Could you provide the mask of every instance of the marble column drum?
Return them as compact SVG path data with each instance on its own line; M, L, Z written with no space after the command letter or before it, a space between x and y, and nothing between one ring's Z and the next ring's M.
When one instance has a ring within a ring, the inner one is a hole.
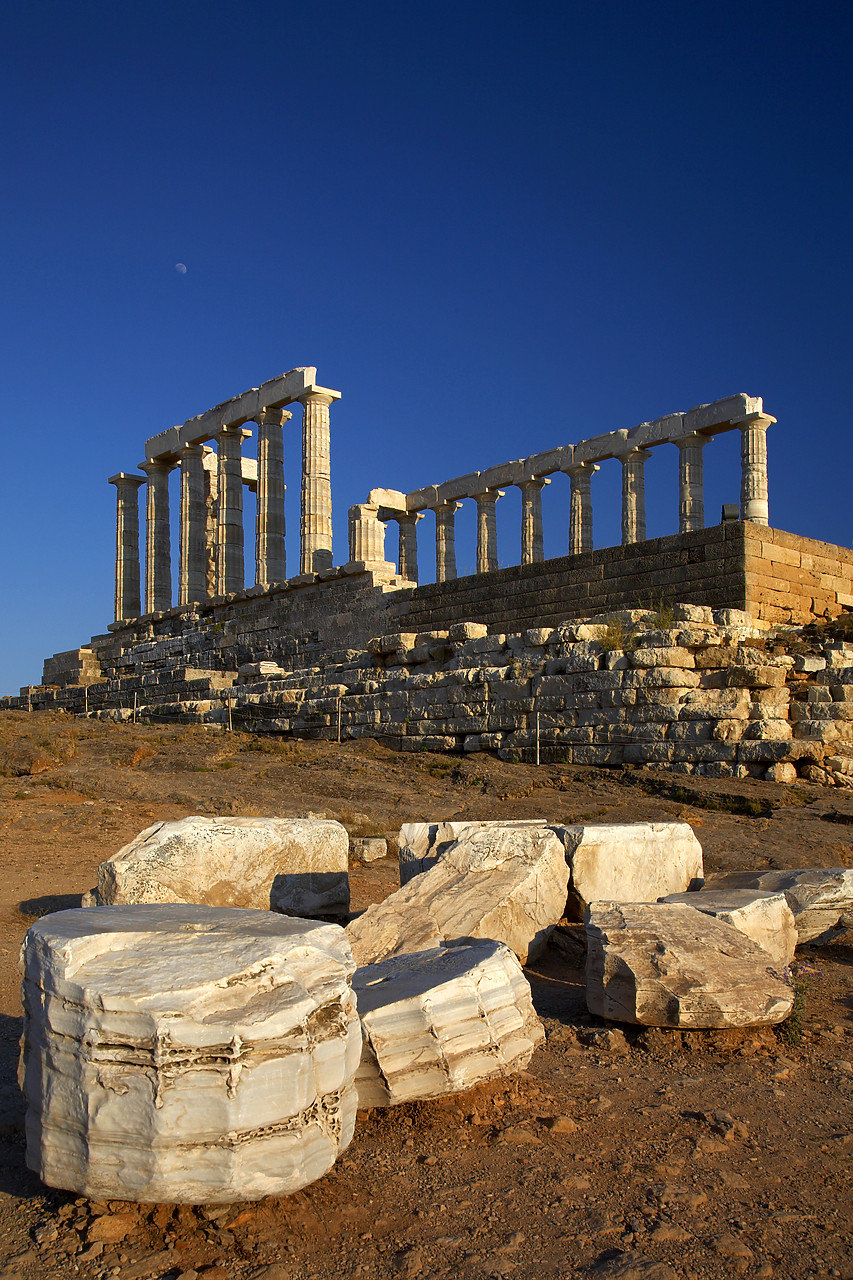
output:
M544 561L544 545L541 494L543 487L551 482L546 478L532 478L522 482L520 486L522 498L521 543L521 564L528 564Z
M477 573L487 572L498 568L496 509L496 501L504 495L504 491L497 489L490 489L474 495L477 505L477 556L476 569Z
M203 462L203 446L186 446L181 450L180 461L181 488L180 493L179 600L182 605L204 600L207 595L206 566L207 544L207 514L205 498L205 476Z
M116 514L115 610L115 622L138 617L141 613L138 491L145 478L126 473L119 473L109 478L109 483L115 485L117 501Z
M765 525L769 525L768 481L766 431L776 420L768 415L754 414L738 424L741 431L741 519Z
M461 504L455 501L438 504L434 509L436 520L436 583L456 579L457 575L455 547L455 513Z
M708 438L693 433L675 441L679 451L679 532L684 533L705 527L704 510L703 450Z
M268 408L259 413L256 419L258 427L258 463L256 541L256 584L262 586L284 582L286 578L284 480L283 425L293 417L289 411Z
M172 603L169 494L169 474L174 464L166 460L149 460L139 465L147 477L146 506L146 532L145 613L168 610Z
M570 555L593 550L593 522L591 498L591 477L601 468L596 464L582 463L568 471L571 486L569 548Z
M396 515L399 528L399 544L398 571L401 577L410 582L418 583L417 533L416 528L417 522L423 518L423 512Z
M333 566L332 545L332 511L330 461L330 430L329 407L335 397L324 392L312 392L300 398L304 408L303 435L300 573L318 573Z
M217 560L217 574L216 595L223 595L244 589L244 553L242 447L243 440L252 434L241 426L225 426L216 436L218 451L217 481L218 485Z
M652 454L649 450L635 449L621 457L622 469L622 545L645 540L646 536L645 481L645 463Z

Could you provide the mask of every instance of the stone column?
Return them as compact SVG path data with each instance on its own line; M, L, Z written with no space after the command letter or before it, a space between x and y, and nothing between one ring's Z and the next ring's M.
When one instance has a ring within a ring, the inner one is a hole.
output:
M115 599L115 622L138 617L141 613L138 490L145 478L126 473L119 473L109 478L109 483L116 486L117 496L116 524Z
M300 399L304 407L303 434L300 573L315 573L333 567L332 540L332 512L330 466L330 438L329 407L335 396L315 390Z
M416 528L417 522L423 518L423 512L396 515L399 527L399 542L398 571L399 575L408 581L418 583L417 535Z
M591 477L601 468L596 464L582 463L568 470L571 488L570 503L570 524L569 547L570 555L593 550L593 525L591 495Z
M385 562L384 542L386 529L385 523L378 518L378 504L355 504L349 510L349 558L351 562Z
M207 595L206 564L207 554L207 514L205 496L205 476L203 464L203 445L188 445L181 450L180 459L181 488L180 493L179 600L182 605L204 600Z
M241 452L243 440L252 434L242 426L226 426L216 434L218 453L217 481L218 495L217 546L217 571L216 594L223 595L242 590L244 585L243 481Z
M202 449L202 461L204 481L205 521L205 593L206 599L215 596L217 592L217 558L218 522L218 483L217 470L218 460L216 451L206 444Z
M161 460L149 460L139 465L147 477L146 508L146 556L144 609L146 613L170 609L172 603L170 533L169 490L168 477L174 463Z
M497 530L496 525L496 501L504 495L504 491L499 489L489 489L474 495L477 505L477 554L476 569L477 573L489 572L498 568Z
M769 524L766 430L777 420L765 414L754 414L740 422L742 475L741 488L741 519L765 525Z
M267 408L259 413L256 419L258 426L258 468L256 534L256 584L262 586L284 582L286 578L284 485L283 424L293 416L289 411Z
M544 561L544 549L541 492L543 487L551 482L546 478L532 478L522 482L520 486L522 498L521 540L521 564L527 564Z
M439 504L433 508L436 518L436 583L455 579L457 575L455 549L455 513L462 503L451 501Z
M651 455L651 450L635 449L621 456L622 470L622 545L646 540L646 520L644 471L645 463Z
M708 438L692 433L675 441L679 451L679 533L705 528L704 511L703 468L703 450Z

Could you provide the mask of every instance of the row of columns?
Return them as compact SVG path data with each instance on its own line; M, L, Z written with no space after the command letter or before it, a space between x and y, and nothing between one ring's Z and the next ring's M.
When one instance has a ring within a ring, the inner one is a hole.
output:
M741 432L741 519L767 525L769 520L768 501L766 432L773 419L756 413L738 425ZM679 533L705 528L703 466L703 451L710 437L695 432L674 441L679 451ZM638 447L622 455L622 544L628 544L646 539L645 465L653 450ZM593 462L584 462L565 469L570 481L569 524L569 554L580 554L593 549L592 476L601 469ZM544 560L542 505L542 488L551 481L542 475L519 481L522 499L521 536L521 564L535 563ZM502 489L493 488L469 495L477 503L477 573L487 572L498 567L496 501L505 494ZM436 582L446 581L457 577L455 550L455 512L461 507L461 500L441 502L429 508L435 513ZM382 516L399 524L399 574L411 581L418 581L416 523L424 513L387 511ZM351 555L354 560L372 557ZM384 559L384 553L371 558Z
M139 466L145 477L121 472L109 480L117 489L115 617L117 621L171 608L172 598L169 475L178 466L180 473L179 603L185 605L243 589L245 568L242 445L253 433L241 423L224 425L216 435L215 472L205 466L213 451L202 443L183 446L179 455L147 460ZM316 390L300 398L304 408L302 464L300 573L316 573L333 566L332 541L329 408L334 396ZM266 587L286 579L283 427L293 414L280 408L266 408L258 413L257 508L255 539L255 584ZM144 600L140 598L140 576L138 488L146 483L145 572Z

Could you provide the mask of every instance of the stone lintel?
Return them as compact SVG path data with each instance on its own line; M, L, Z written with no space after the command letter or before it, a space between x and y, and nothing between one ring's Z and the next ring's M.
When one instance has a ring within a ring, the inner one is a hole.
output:
M437 486L431 485L407 494L406 504L407 512L413 512L432 508L439 502Z
M684 416L684 433L705 432L717 433L722 430L733 429L735 425L750 415L763 412L763 403L761 397L752 397L742 393L692 408Z
M437 502L444 503L469 497L482 489L480 472L474 472L446 481L437 487Z
M624 451L628 435L628 431L623 429L589 438L578 443L574 447L571 465L575 466L583 462L595 462L614 457L618 457Z
M531 478L565 470L573 464L574 446L568 445L554 448L533 455L522 461L526 478Z
M407 510L406 496L403 492L384 488L375 488L370 491L367 502L400 514L406 514ZM383 518L392 518L388 516Z
M640 448L658 443L669 442L683 433L683 423L684 413L676 412L661 417L657 419L639 424L628 431L626 444L629 449Z
M516 485L522 482L528 460L524 459L519 459L494 466L485 471L479 473L480 492L490 489Z

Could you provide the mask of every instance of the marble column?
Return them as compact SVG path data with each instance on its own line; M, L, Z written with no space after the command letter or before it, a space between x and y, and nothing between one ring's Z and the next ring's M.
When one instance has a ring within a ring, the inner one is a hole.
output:
M301 573L315 573L333 567L332 538L332 510L330 464L330 434L329 407L335 397L315 390L300 398L304 407L301 512Z
M621 456L622 470L622 545L646 540L645 482L644 474L645 463L651 455L651 450L635 449Z
M205 597L210 598L217 594L217 561L218 517L218 481L217 470L218 460L216 450L205 444L202 448L202 458L204 485L205 517Z
M139 465L147 477L146 506L146 552L144 609L146 613L170 609L172 602L169 493L169 474L173 467L173 462L161 460L149 460Z
M207 555L207 514L205 496L205 476L203 462L203 445L187 445L180 452L180 474L181 478L180 501L179 592L179 603L183 605L204 600L207 595L206 565Z
M571 555L593 550L593 520L591 498L591 478L600 468L597 464L582 463L568 470L571 485L569 550Z
M544 560L544 548L541 492L544 486L551 482L546 478L531 478L520 483L522 499L521 540L521 564L540 562Z
M283 426L293 416L288 410L267 408L257 415L258 435L258 459L256 538L256 584L262 586L285 582L286 576L285 536Z
M489 572L498 568L497 528L496 523L496 501L504 495L504 491L499 489L489 489L474 495L477 505L477 552L476 569L477 573Z
M351 562L385 562L384 542L386 529L385 523L378 518L378 504L355 504L349 510L349 558Z
M461 504L455 500L439 504L433 508L436 519L436 583L455 579L457 575L455 548L455 513Z
M218 454L217 479L218 497L217 544L217 571L216 594L223 595L242 590L244 586L244 551L242 449L243 440L252 434L242 426L226 426L216 434Z
M741 519L765 525L769 525L769 516L766 431L776 420L766 414L753 414L738 424L741 431L741 457L742 469L741 492Z
M119 473L109 478L109 483L115 485L117 498L116 519L115 604L115 622L138 617L141 613L138 489L145 482L145 478L126 473Z
M703 464L703 450L708 438L692 433L675 441L679 451L679 533L705 528L704 511Z
M399 541L398 572L400 576L408 581L417 583L418 579L417 536L416 528L417 522L423 518L422 512L395 515L399 526Z

